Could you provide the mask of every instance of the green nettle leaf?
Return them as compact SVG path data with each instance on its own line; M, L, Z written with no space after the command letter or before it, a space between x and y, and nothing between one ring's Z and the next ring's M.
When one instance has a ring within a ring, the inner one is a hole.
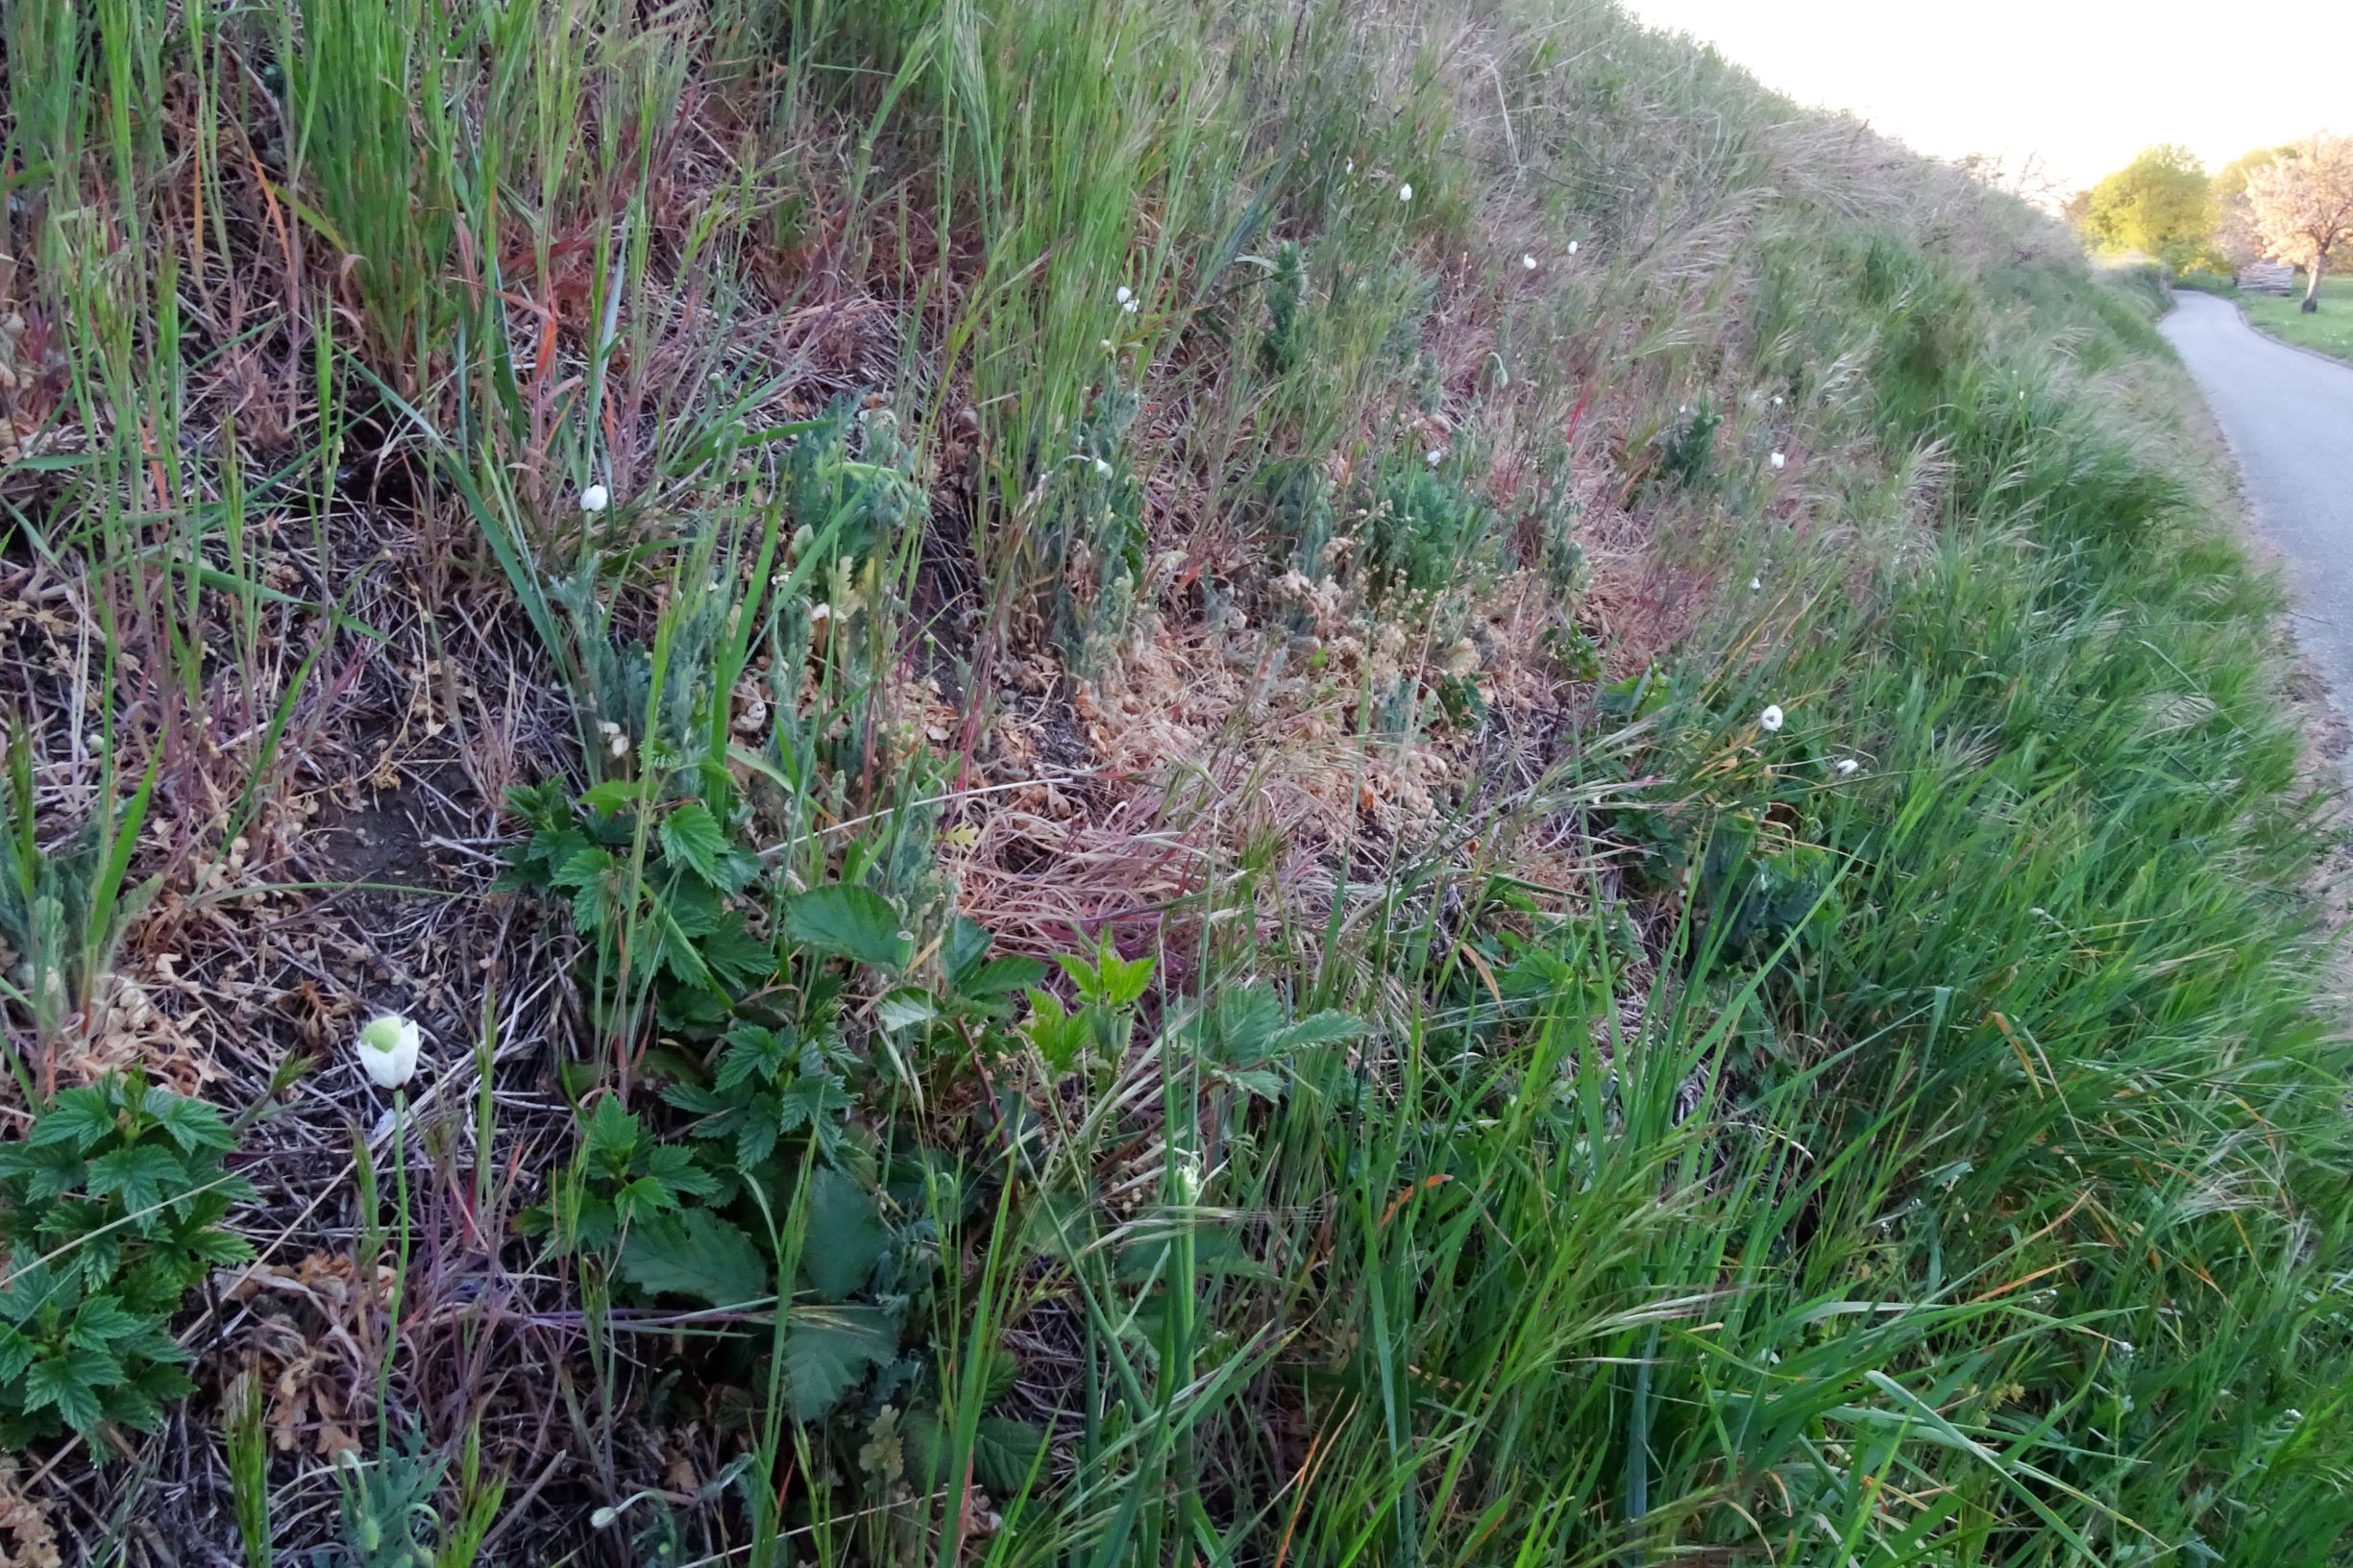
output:
M791 1414L798 1421L815 1421L825 1415L874 1367L896 1354L897 1334L878 1308L854 1306L827 1308L796 1314L788 1329L782 1355Z
M583 843L555 862L550 875L551 884L559 888L582 889L596 887L605 874L617 865L615 858L607 849Z
M1034 1425L1004 1416L983 1416L977 1424L972 1454L975 1469L984 1485L996 1497L1011 1497L1020 1492L1030 1482L1045 1446L1045 1433Z
M166 1183L176 1184L183 1175L182 1167L166 1150L151 1145L135 1145L119 1149L89 1162L88 1189L95 1194L119 1194L127 1212L135 1215L159 1207Z
M146 1325L145 1319L128 1311L113 1297L102 1294L86 1298L76 1310L66 1335L70 1343L86 1348L101 1349L111 1341L129 1338L142 1332Z
M233 1144L233 1137L225 1118L212 1106L167 1091L151 1090L148 1097L159 1123L185 1154L208 1150L226 1151ZM165 1097L159 1106L154 1103L159 1092Z
M77 1153L86 1153L116 1130L115 1111L103 1090L93 1087L68 1089L60 1092L51 1110L39 1118L27 1140L36 1147L69 1143Z
M620 1168L625 1165L642 1137L638 1119L624 1108L618 1096L607 1095L600 1100L587 1121L585 1129L585 1153Z
M959 991L968 991L967 976L985 959L992 943L990 932L968 917L959 914L951 920L943 947L943 966L952 987Z
M649 1293L693 1296L715 1307L739 1307L770 1295L770 1271L768 1262L742 1228L699 1209L650 1218L630 1231L619 1260L624 1276Z
M842 1302L865 1286L889 1244L890 1233L882 1220L874 1196L848 1174L827 1167L813 1172L807 1202L806 1228L799 1263L801 1274L809 1286L827 1301Z
M608 780L582 793L578 802L592 811L604 815L614 815L627 810L646 798L650 787L647 780Z
M884 1031L894 1033L927 1022L939 1015L928 993L912 988L902 988L887 994L876 1003L875 1015L877 1023Z
M831 1156L841 1139L839 1114L847 1111L853 1104L839 1079L830 1074L803 1075L778 1095L778 1127L785 1132L807 1126L815 1136L821 1152Z
M1051 1070L1059 1074L1069 1070L1086 1045L1089 1038L1089 1021L1086 1017L1067 1014L1060 1000L1048 992L1033 991L1028 994L1033 1014L1020 1031L1031 1042Z
M717 884L723 881L720 861L729 846L725 831L708 808L699 801L689 801L668 814L661 822L657 833L664 852L673 861L687 866L707 882Z
M733 987L748 988L760 984L775 972L775 954L770 943L748 933L740 915L730 914L724 917L720 925L700 942L701 956L712 973Z
M1017 955L989 960L961 974L954 982L958 992L968 999L981 1000L1007 995L1036 986L1045 975L1047 967L1040 960Z
M772 1152L780 1137L779 1117L751 1115L745 1118L738 1129L735 1157L739 1168L748 1170L760 1164Z
M25 1408L29 1412L54 1407L68 1425L84 1433L97 1426L102 1414L93 1369L109 1374L107 1382L119 1382L120 1372L111 1360L98 1351L73 1350L35 1360L25 1373Z
M1269 1054L1283 1054L1358 1038L1366 1032L1364 1023L1354 1016L1338 1011L1326 1011L1302 1018L1268 1037L1264 1045Z
M785 933L795 942L821 952L846 957L868 967L895 969L905 966L908 945L897 914L887 900L870 889L838 883L798 895L787 902L784 919Z

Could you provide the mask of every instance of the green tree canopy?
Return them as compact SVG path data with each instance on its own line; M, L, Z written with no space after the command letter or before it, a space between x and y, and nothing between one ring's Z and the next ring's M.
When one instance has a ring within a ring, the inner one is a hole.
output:
M2212 220L2208 178L2198 160L2186 148L2169 144L2147 148L2130 163L2101 179L2090 191L2081 225L2088 237L2104 249L2141 252L2178 267L2195 260L2203 253Z

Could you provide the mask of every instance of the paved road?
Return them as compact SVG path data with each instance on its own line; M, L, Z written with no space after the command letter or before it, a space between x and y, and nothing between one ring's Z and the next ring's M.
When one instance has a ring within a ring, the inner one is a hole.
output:
M2260 535L2284 557L2283 574L2297 604L2297 641L2331 683L2340 712L2353 712L2353 367L2289 347L2247 327L2233 304L2185 290L2161 325L2195 379L2239 462Z

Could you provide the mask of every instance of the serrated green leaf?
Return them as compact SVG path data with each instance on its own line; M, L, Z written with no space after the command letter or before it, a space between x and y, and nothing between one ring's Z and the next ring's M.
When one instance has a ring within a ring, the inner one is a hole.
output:
M1020 1493L1030 1482L1045 1445L1045 1433L1035 1426L1007 1417L990 1415L979 1418L972 1452L974 1468L985 1486L997 1498L1011 1498Z
M165 1090L150 1090L148 1098L159 1124L184 1153L226 1150L233 1146L233 1139L226 1120L213 1106Z
M36 1146L68 1145L78 1153L86 1153L116 1130L115 1110L105 1092L96 1087L80 1087L60 1091L53 1106L37 1120L27 1141Z
M738 1129L734 1156L739 1169L749 1170L767 1158L777 1144L780 1135L777 1116L751 1115L746 1116Z
M85 1348L102 1349L110 1343L140 1333L146 1324L142 1317L130 1311L114 1297L104 1293L87 1296L75 1311L67 1331L68 1342Z
M739 1307L770 1295L770 1268L767 1261L742 1228L699 1209L656 1217L630 1230L619 1262L624 1276L650 1293L692 1296L715 1307Z
M720 860L729 846L725 831L707 807L699 801L689 801L675 808L662 819L657 834L666 857L692 870L707 883L722 882Z
M628 810L645 798L650 787L645 780L609 780L581 793L578 804L592 811L610 816Z
M842 956L868 967L895 969L904 967L907 946L896 911L880 894L862 887L839 883L799 894L787 902L784 919L785 931L792 941L821 952Z
M890 1233L882 1220L876 1199L848 1174L832 1168L820 1168L812 1174L806 1212L806 1226L799 1262L801 1277L821 1298L840 1303L865 1286L889 1244Z
M951 921L944 940L942 956L943 968L952 987L960 992L966 990L965 977L984 960L993 941L987 929L968 917L959 914Z
M896 1354L897 1334L881 1311L873 1307L854 1306L814 1310L795 1314L787 1332L783 1355L789 1407L795 1419L805 1423L822 1418L874 1367Z
M553 887L568 889L588 889L598 886L604 874L618 864L609 850L582 842L551 864L548 879Z
M912 988L901 988L885 995L877 1001L875 1015L877 1023L884 1031L893 1033L927 1022L938 1015L930 994Z
M86 1433L103 1418L97 1389L121 1383L123 1374L118 1362L102 1352L76 1348L37 1359L25 1371L26 1409L31 1411L54 1407L70 1427Z
M776 960L774 950L768 943L749 934L741 916L729 912L700 943L701 957L714 975L727 985L744 990L762 984L775 973Z
M184 1177L182 1168L166 1150L151 1145L139 1144L111 1151L89 1162L87 1187L94 1195L119 1195L127 1213L135 1215L159 1207L167 1183L177 1188Z
M586 1154L619 1168L630 1159L643 1136L638 1118L624 1107L618 1096L608 1094L601 1099L587 1120L583 1132L583 1149Z
M1047 968L1042 961L1030 957L1009 956L992 959L972 968L955 982L958 992L970 999L985 1000L1006 995L1037 985L1045 975Z
M1367 1032L1361 1019L1344 1012L1325 1011L1298 1020L1275 1032L1264 1043L1268 1054L1282 1054L1337 1042L1357 1038Z

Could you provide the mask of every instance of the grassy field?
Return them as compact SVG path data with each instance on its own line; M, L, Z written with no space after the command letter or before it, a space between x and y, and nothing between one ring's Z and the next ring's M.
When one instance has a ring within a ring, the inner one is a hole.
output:
M2353 361L2353 279L2323 277L2318 309L2309 314L2301 311L2302 288L2288 298L2241 291L2233 295L2254 326L2292 344Z
M0 1540L18 1561L682 1564L2330 1563L2352 1529L2345 1049L2312 879L2334 836L2283 700L2276 601L2211 514L2149 276L2095 276L2055 224L1593 4L932 0L312 0L282 8L21 0L8 10L0 320Z

